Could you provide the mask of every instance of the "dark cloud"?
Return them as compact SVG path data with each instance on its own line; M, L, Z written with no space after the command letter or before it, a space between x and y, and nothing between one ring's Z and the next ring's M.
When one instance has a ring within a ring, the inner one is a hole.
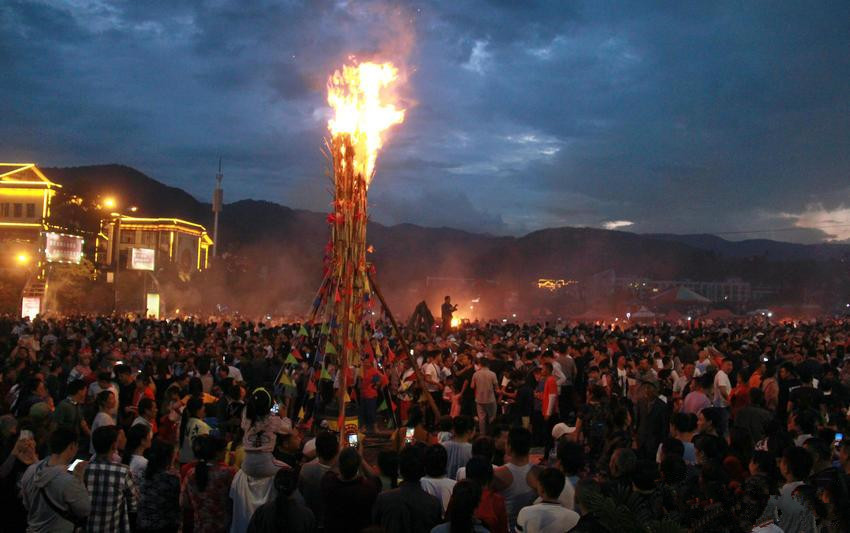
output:
M326 210L325 162L319 150L326 131L325 80L349 56L390 59L401 66L405 84L400 94L408 111L405 123L390 133L371 192L377 221L456 226L473 231L520 233L546 226L588 225L631 220L627 229L642 232L716 232L807 241L847 237L826 222L847 220L850 203L850 24L850 4L844 2L754 4L726 1L697 3L445 1L428 3L394 2L237 0L104 2L100 0L56 2L11 0L0 4L0 104L3 159L32 159L46 166L122 162L207 199L218 156L224 156L228 200L250 197L280 201L298 207Z

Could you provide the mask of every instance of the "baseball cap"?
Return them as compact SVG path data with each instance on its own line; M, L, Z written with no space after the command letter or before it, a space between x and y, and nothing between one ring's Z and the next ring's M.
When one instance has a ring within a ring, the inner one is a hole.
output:
M565 423L562 422L555 425L552 430L552 435L553 439L557 440L561 438L562 436L574 433L577 427L569 426Z

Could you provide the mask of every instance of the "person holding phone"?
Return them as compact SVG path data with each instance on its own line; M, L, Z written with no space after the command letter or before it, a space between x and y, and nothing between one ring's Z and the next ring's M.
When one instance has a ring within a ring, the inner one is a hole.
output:
M50 455L45 459L35 463L28 468L21 480L21 496L27 512L28 531L68 533L73 532L75 528L84 525L91 509L91 497L83 482L83 478L87 465L85 461L77 462L69 472L68 466L77 454L78 448L77 433L64 428L57 428L52 434L49 441Z

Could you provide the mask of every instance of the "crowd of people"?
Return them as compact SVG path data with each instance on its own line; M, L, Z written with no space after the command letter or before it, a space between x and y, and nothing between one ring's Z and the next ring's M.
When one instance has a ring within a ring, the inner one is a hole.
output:
M342 371L338 355L328 348L327 327L319 324L267 324L240 320L152 319L77 316L30 320L0 318L0 480L5 512L0 531L180 532L512 532L713 531L775 533L850 531L850 442L844 439L850 417L850 322L839 320L776 324L765 321L644 325L473 323L454 330L446 323L431 331L405 332L404 343L380 320L367 328L353 364ZM356 438L335 432L340 397L346 395L360 420Z

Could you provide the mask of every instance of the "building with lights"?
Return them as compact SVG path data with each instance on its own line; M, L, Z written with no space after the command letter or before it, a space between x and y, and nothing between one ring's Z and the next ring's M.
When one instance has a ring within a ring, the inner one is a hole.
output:
M175 218L151 218L128 216L113 213L109 218L102 220L95 246L95 263L100 266L114 265L117 254L119 268L123 270L141 270L156 271L172 265L182 279L188 279L194 273L208 269L210 248L214 244L203 225Z

